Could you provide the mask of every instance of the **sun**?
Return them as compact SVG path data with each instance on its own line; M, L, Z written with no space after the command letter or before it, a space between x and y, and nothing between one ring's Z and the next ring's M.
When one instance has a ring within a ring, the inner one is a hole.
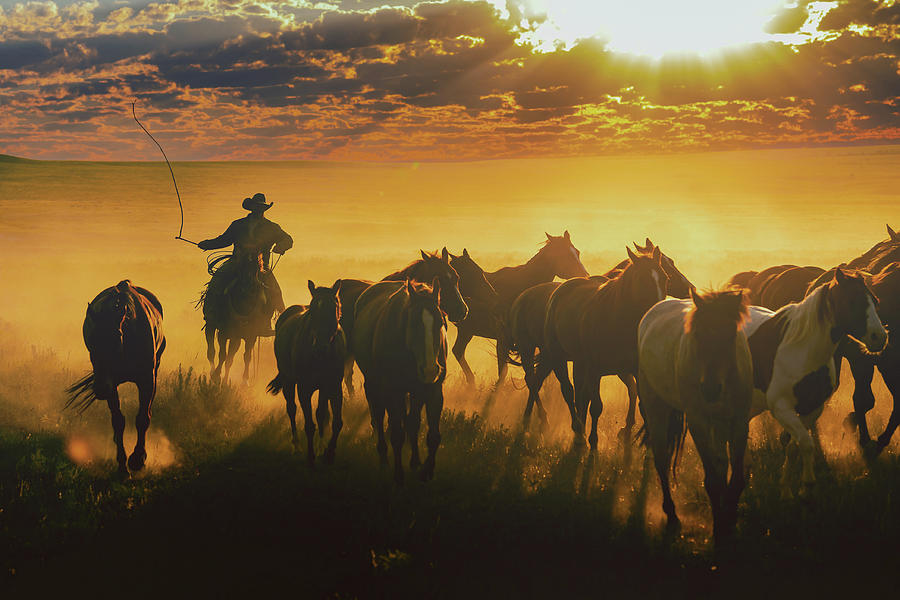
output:
M521 0L520 40L530 44L540 52L571 47L577 40L591 38L603 39L611 51L653 58L674 54L688 54L707 55L726 49L774 39L785 41L785 36L776 36L766 32L766 26L779 10L793 5L783 0Z

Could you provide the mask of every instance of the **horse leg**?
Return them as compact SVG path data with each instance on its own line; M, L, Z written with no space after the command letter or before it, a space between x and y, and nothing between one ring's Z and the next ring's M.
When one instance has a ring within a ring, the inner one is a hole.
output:
M880 453L889 444L894 433L900 423L900 406L898 406L897 398L900 393L900 365L898 365L896 360L892 360L888 365L883 362L879 362L879 369L886 386L891 394L893 399L893 406L888 423L883 433L878 437L875 448L876 454Z
M591 431L589 437L589 442L592 450L597 450L598 436L597 430L599 417L602 413L603 407L602 400L599 393L599 388L601 377L591 369L585 380L585 394L590 404L591 426Z
M857 427L860 447L865 450L871 443L870 434L868 430L866 414L875 406L875 399L871 387L875 365L874 361L870 358L862 355L857 351L847 356L848 361L854 381L853 402L854 411L847 418Z
M343 366L343 381L347 388L348 396L351 400L355 395L355 389L353 381L353 373L354 359L350 355Z
M250 368L252 360L253 350L256 340L256 336L252 336L250 337L244 338L244 350L243 355L244 367L242 375L242 381L245 386L249 385L250 379Z
M224 331L218 330L216 333L216 338L218 346L218 359L217 364L211 376L212 380L217 382L221 380L221 375L223 367L225 363L228 349L228 339ZM226 374L226 382L227 380L227 372Z
M505 344L499 339L496 342L497 365L498 369L498 377L494 388L499 388L505 380L508 372L508 359L509 351Z
M418 442L420 427L421 429L421 414L424 403L422 390L418 390L410 394L409 409L406 427L407 438L411 447L410 470L414 470L419 468L421 464Z
M123 438L125 423L125 418L121 410L119 396L116 387L113 387L107 398L108 405L111 415L114 442L117 450L117 454L118 472L120 476L128 477L128 469L126 465L127 455L124 446Z
M384 424L385 410L384 397L376 392L376 390L366 382L364 382L364 388L366 397L370 411L371 424L376 436L376 447L381 466L386 466L388 462L387 455L387 444L385 438Z
M474 336L468 329L457 327L457 337L452 348L452 353L456 358L462 369L468 386L472 389L475 385L475 377L465 357L465 352L467 346Z
M637 384L634 375L630 374L619 374L618 377L626 386L628 393L628 405L625 424L619 433L619 440L623 443L630 443L631 435L635 422L635 413L638 395L637 392Z
M330 403L331 411L333 415L331 426L331 437L325 452L324 457L325 464L332 465L334 462L336 451L337 441L343 425L342 416L342 389L340 376L337 376L335 384L330 389L326 388L327 392L327 399ZM320 389L320 399L323 392Z
M390 399L387 412L388 414L388 426L394 458L394 475L395 483L399 485L403 485L404 475L402 461L402 448L405 436L404 427L404 421L407 417L405 409L405 401L404 394L393 392L393 397Z
M428 429L426 440L428 452L425 463L420 473L420 477L424 482L433 479L435 467L436 454L441 442L440 425L440 420L443 407L443 397L442 384L434 384L434 389L429 392L425 406Z
M799 445L802 463L801 485L800 496L809 496L815 482L814 467L815 445L809 431L795 411L791 399L790 393L782 395L774 395L774 399L769 401L770 410L775 418L790 435L793 441ZM782 489L782 497L790 497L791 493L789 484L788 461L790 453L786 451L784 469L782 473L781 483Z
M723 436L714 430L714 425L707 419L695 414L688 421L688 427L704 468L704 485L711 504L713 519L713 537L715 546L719 547L724 538L729 536L731 532L726 530L723 512L727 479L728 459L726 441Z
M224 366L224 379L226 382L230 381L230 369L233 365L234 359L241 345L241 338L232 338L227 340L227 351Z
M316 422L320 439L324 437L326 428L327 428L330 422L331 416L329 408L329 394L332 392L326 388L328 387L320 384L318 396L318 402L316 412Z
M743 418L732 423L728 446L731 474L727 487L723 504L723 531L727 533L733 532L736 526L738 503L746 484L744 468L744 460L748 439L749 421Z
M139 407L136 422L137 441L133 452L128 460L128 466L130 470L135 471L141 470L144 467L147 455L146 448L146 433L149 427L151 419L151 409L156 390L156 381L154 376L150 375L147 379L138 384L139 394Z
M572 430L576 432L577 417L577 413L575 405L575 389L569 378L568 367L567 362L563 361L553 366L553 371L560 386L560 390L570 412Z
M535 405L539 406L539 414L542 424L546 423L546 413L541 405L540 400L539 393L546 378L552 370L552 366L540 360L535 366L534 357L534 348L526 348L521 351L522 364L525 371L525 380L528 391L528 397L523 417L523 426L527 430L529 425L532 412Z
M207 346L207 357L210 367L210 376L213 380L219 375L215 368L215 357L216 355L215 340L216 329L207 321L204 330Z
M304 427L307 444L307 461L310 467L314 467L315 455L314 443L315 435L315 425L312 412L311 401L313 390L304 384L298 384L298 397L304 420Z
M642 385L642 390L646 390L641 399L639 409L643 419L646 438L652 453L663 496L662 508L667 518L667 528L671 534L680 529L680 521L677 516L670 489L669 474L672 467L672 456L679 440L670 438L675 434L675 428L670 425L678 422L680 412L672 408L647 385Z
M299 441L297 433L296 418L297 407L295 398L296 384L293 380L284 383L282 391L286 404L286 411L289 418L291 429L292 444L295 451L299 451Z

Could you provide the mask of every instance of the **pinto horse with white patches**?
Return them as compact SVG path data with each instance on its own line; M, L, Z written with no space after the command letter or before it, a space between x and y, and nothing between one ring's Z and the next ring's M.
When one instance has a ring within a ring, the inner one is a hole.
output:
M384 431L384 417L387 412L390 436L393 449L396 483L402 483L404 477L401 453L407 432L412 451L409 468L414 469L420 466L418 439L422 409L426 411L428 427L426 439L428 454L419 474L424 481L433 478L436 453L441 441L439 426L443 403L442 385L446 374L446 318L440 308L441 280L435 277L431 286L411 281L403 282L386 281L372 285L361 294L356 302L351 344L356 361L364 377L364 386L373 428L377 436L377 449L383 464L387 464L387 447Z
M88 304L83 326L83 335L93 368L92 372L67 389L70 397L65 407L76 406L83 412L97 399L106 400L111 414L120 475L127 477L130 471L138 471L144 467L147 456L145 447L146 433L150 425L151 407L156 392L159 363L167 342L162 332L163 308L156 296L144 288L133 286L129 280L123 280L113 287L105 289ZM137 442L131 456L127 457L123 441L125 419L121 411L117 387L126 381L137 384L139 395L139 407L136 419Z
M809 430L821 413L824 403L832 395L836 382L834 353L845 335L865 345L869 352L881 352L887 341L887 334L876 312L877 300L859 275L846 273L838 268L832 281L815 289L800 302L786 305L776 312L760 307L751 307L750 318L745 329L753 359L755 389L750 418L768 409L799 446L802 460L801 495L808 496L815 480L813 468L815 446ZM786 467L782 475L782 495L791 495Z
M685 418L705 470L705 487L712 507L714 540L718 543L733 532L736 523L738 499L745 485L743 460L748 437L749 413L753 392L753 368L748 342L741 327L747 315L747 305L742 290L713 292L701 295L691 290L692 300L667 299L654 305L642 318L638 330L640 410L644 420L645 439L651 447L663 494L663 506L669 529L677 528L679 522L669 488L669 470L675 471L678 452L685 438ZM732 474L728 480L729 460Z

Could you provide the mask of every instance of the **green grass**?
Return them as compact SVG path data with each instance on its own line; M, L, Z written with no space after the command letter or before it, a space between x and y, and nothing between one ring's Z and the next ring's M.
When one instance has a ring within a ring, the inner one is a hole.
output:
M750 484L742 499L737 545L729 553L714 557L709 541L710 519L699 462L690 444L681 465L675 499L686 528L677 540L664 539L657 479L639 447L629 468L614 443L595 454L571 451L565 433L541 438L462 410L446 410L442 423L443 439L434 482L393 486L390 469L379 469L363 401L349 401L336 465L308 469L303 456L292 453L282 401L242 387L215 386L187 369L163 375L149 436L167 443L151 447L148 471L124 482L116 478L107 408L97 404L82 417L60 412L64 384L77 377L54 354L34 349L0 365L0 576L16 597L67 592L153 596L164 594L216 596L259 595L285 591L303 598L406 597L593 597L623 593L644 597L745 597L888 592L899 563L895 546L900 538L900 465L895 454L888 454L867 470L855 451L822 462L813 506L780 500L777 484L783 457L775 428L767 421L755 427ZM84 440L96 457L81 467L69 457L73 440ZM465 390L449 384L448 404L464 405ZM497 403L521 402L521 390L498 397ZM134 406L126 394L126 412L131 420ZM607 439L615 440L615 427L608 423Z

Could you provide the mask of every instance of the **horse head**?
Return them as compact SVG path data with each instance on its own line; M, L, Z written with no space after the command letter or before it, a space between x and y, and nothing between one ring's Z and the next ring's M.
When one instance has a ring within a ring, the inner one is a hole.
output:
M442 284L439 277L435 277L430 285L408 280L406 286L409 302L405 316L405 345L415 358L417 377L420 383L428 385L438 382L446 368L446 320L440 306Z
M580 260L580 252L572 243L569 232L566 230L562 236L553 236L545 232L547 240L533 260L538 259L545 261L551 268L555 276L565 279L576 277L587 277L589 274Z
M341 316L341 304L338 296L341 284L341 279L337 279L332 287L316 287L312 280L308 280L308 286L312 297L307 314L310 325L311 341L314 352L319 355L324 354L335 338L339 330L339 324Z
M451 266L449 253L445 246L439 254L433 254L420 250L422 260L414 264L409 273L409 278L419 282L429 282L438 279L440 283L440 298L441 302L440 307L451 321L455 323L464 320L468 313L468 307L460 292L459 285L459 273Z
M659 248L655 247L650 254L635 254L626 245L626 252L630 261L619 276L623 279L623 284L627 285L627 293L637 306L642 307L645 312L655 303L665 298L668 281L668 277L661 264L662 256Z
M120 354L123 350L125 333L128 321L136 318L136 309L131 291L130 281L124 279L113 288L109 288L88 304L85 322L85 338L90 352L100 356L112 356Z
M887 343L887 333L876 310L878 299L869 288L861 274L857 273L847 273L840 267L835 269L833 279L824 287L827 298L826 306L830 310L833 321L832 337L836 342L844 335L848 335L866 346L867 351L876 353L881 351Z
M660 250L661 258L661 265L668 278L668 285L667 294L682 299L686 299L691 296L691 291L694 287L684 274L679 271L673 260ZM648 238L645 238L645 245L640 247L637 243L633 243L639 254L652 254L655 248L659 248Z
M450 255L450 265L457 273L459 277L459 288L464 297L473 299L486 304L492 304L497 298L497 292L488 281L483 270L470 256L468 252L464 247L462 255Z
M737 289L700 294L692 287L690 293L694 306L687 318L684 331L693 338L696 350L696 356L699 368L699 386L701 398L708 404L718 403L727 387L727 382L737 368L737 354L735 350L735 343L738 332L748 314L748 302L743 289Z

